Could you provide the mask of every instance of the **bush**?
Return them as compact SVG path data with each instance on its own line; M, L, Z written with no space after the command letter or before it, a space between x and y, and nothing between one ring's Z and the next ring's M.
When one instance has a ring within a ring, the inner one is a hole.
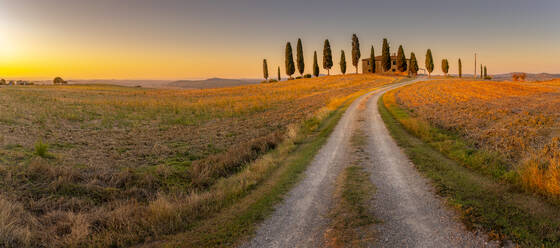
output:
M49 157L48 152L48 145L40 141L35 144L35 154L43 158L45 158Z
M310 74L306 74L305 73L304 78L310 78L313 76Z
M67 84L67 81L63 80L61 77L57 77L53 80L53 84L57 85L60 84Z
M300 76L297 76L296 79L302 79L304 77Z
M267 82L272 83L278 82L279 81L275 79L271 79Z

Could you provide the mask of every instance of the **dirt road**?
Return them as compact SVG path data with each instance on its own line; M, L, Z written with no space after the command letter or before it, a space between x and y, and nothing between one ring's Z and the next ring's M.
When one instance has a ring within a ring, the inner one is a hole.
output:
M391 137L378 112L377 101L384 92L415 81L410 81L389 86L369 93L355 100L347 110L326 143L321 149L307 169L304 177L286 196L283 202L278 205L274 213L260 225L254 238L241 247L325 247L324 234L329 224L328 212L332 204L333 192L337 175L348 165L351 158L350 138L358 124L358 111L365 111L366 120L365 131L368 138L366 154L371 158L366 165L371 174L371 179L377 188L372 208L377 218L383 222L376 225L377 231L376 240L372 241L371 247L481 247L488 246L484 238L467 231L458 220L454 212L446 208L440 198L435 195L427 180L420 176L412 164ZM357 108L361 104L365 104L367 108Z

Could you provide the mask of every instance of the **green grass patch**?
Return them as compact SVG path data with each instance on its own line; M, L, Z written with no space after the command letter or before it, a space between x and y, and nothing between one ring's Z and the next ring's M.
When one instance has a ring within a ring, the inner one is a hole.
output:
M379 100L379 109L382 117L391 134L413 162L421 173L430 178L440 195L447 197L449 203L460 211L462 221L470 228L484 230L492 239L505 240L510 240L524 247L560 247L560 208L538 197L526 194L521 191L515 186L509 183L508 174L503 169L502 164L496 158L470 147L457 136L430 126L426 123L409 117L408 112L395 104L383 100L387 94ZM402 123L406 124L408 131Z

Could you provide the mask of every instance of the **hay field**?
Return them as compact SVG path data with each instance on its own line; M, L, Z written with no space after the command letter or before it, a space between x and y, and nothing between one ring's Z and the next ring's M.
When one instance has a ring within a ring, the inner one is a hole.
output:
M181 232L194 222L205 218L225 204L236 200L222 191L226 187L220 180L238 174L246 165L277 146L285 139L305 120L316 117L318 113L327 114L351 97L391 82L395 78L370 75L333 76L230 88L198 90L171 90L135 88L101 85L37 86L0 87L0 241L0 246L58 247L63 246L125 246L153 240L165 235ZM241 181L239 190L250 190L252 182Z

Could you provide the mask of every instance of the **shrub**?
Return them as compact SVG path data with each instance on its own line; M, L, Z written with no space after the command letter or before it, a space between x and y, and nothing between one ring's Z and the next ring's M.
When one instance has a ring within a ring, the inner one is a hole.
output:
M304 77L300 76L297 76L296 79L302 79Z
M57 77L53 80L53 84L57 85L62 84L67 84L67 81L63 80L61 77Z
M278 82L279 81L275 79L271 79L267 82L272 83Z
M40 141L35 144L35 154L41 157L46 158L48 157L48 144L43 143L43 142Z
M302 77L306 78L310 78L313 76L310 74L306 74Z

